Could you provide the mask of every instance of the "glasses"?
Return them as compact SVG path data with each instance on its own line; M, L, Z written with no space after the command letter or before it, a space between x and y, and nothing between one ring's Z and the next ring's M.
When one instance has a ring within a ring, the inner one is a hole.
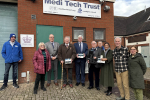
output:
M49 38L53 38L55 37L51 37Z
M129 49L132 50L137 50L135 49Z
M45 47L45 45L41 45L40 47Z

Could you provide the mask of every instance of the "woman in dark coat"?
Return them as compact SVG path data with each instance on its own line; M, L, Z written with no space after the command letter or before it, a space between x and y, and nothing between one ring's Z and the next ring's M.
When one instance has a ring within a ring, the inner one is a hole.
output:
M136 100L143 100L143 89L145 89L144 82L144 78L143 76L146 72L146 68L147 70L146 64L141 54L136 52L138 51L138 50L136 46L131 46L130 48L130 52L131 54L128 61L129 69L128 67L129 71L129 85L132 89L133 88L135 94Z
M101 68L100 80L100 84L106 87L108 87L108 90L106 91L105 92L107 96L111 95L112 93L112 87L114 87L114 80L113 65L113 59L112 52L113 52L110 48L109 42L108 44L107 41L104 45L105 50L104 50L103 54L103 58L100 60L105 61L105 63Z
M39 49L36 51L35 52L33 59L34 68L34 72L37 74L36 77L34 88L34 94L37 94L37 91L40 80L41 82L41 89L44 91L46 91L46 88L44 86L45 80L45 76L46 72L50 70L51 68L51 59L48 51L46 50L45 45L42 41L40 44L39 42Z

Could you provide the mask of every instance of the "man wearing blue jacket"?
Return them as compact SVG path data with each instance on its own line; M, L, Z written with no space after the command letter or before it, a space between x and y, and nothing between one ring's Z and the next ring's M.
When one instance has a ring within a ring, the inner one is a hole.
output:
M1 86L0 91L6 88L7 87L8 77L9 75L9 71L12 64L13 70L13 85L15 88L19 88L19 86L18 86L16 81L17 77L18 62L21 62L23 60L23 56L21 47L20 42L19 44L16 40L16 35L12 33L11 35L10 33L10 40L9 40L6 42L4 44L1 52L2 56L5 60L5 68L4 79L4 83L2 87Z
M77 55L76 56L77 58L75 60L76 74L76 78L77 82L76 85L77 87L80 83L81 82L83 87L84 85L85 87L85 64L86 60L85 56L87 55L88 49L88 45L87 44L82 42L83 37L84 36L80 35L78 37L78 42L74 44L76 51ZM81 73L81 81L80 78L80 71Z

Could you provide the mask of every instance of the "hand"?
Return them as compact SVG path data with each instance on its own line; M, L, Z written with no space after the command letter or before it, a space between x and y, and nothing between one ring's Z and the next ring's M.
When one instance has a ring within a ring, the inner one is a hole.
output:
M84 55L85 58L85 53L83 53Z
M62 64L65 62L62 60L61 63Z
M71 58L71 64L73 60Z
M89 60L87 60L87 63L89 63Z
M96 59L96 57L92 57L95 59Z
M78 58L79 58L77 53L76 56Z
M102 61L107 61L107 58L101 58Z
M22 60L21 59L17 62L21 62Z
M55 60L56 58L57 57L52 57L52 60Z

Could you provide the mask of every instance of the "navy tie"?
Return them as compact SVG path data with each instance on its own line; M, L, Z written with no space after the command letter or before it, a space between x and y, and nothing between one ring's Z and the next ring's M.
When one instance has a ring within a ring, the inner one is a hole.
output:
M53 47L54 50L54 46L53 43L51 43Z

